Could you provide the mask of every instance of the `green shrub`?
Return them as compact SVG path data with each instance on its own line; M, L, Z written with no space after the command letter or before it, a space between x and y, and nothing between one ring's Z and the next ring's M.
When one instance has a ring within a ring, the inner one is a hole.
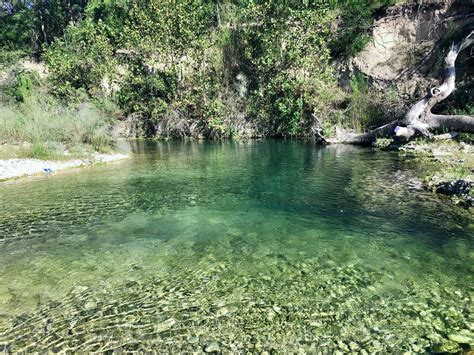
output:
M343 94L333 75L331 60L354 55L368 42L375 13L385 6L392 4L394 0L264 1L209 1L199 0L97 1L82 2L73 0L67 4L59 2L44 2L36 4L48 7L49 15L57 14L58 24L47 23L47 40L39 39L50 71L49 83L52 93L64 103L78 105L82 102L109 103L112 115L119 111L121 115L141 118L146 134L181 137L200 136L218 138L251 131L255 135L294 136L310 135L315 124L323 125L325 131L333 131L329 126L338 123L359 130L366 129L387 118L379 108L368 100L369 90L366 82L355 78L351 84L351 94ZM53 138L62 141L87 143L99 147L106 145L102 128L94 127L98 136L88 130L89 124L81 117L80 129L73 127L70 136ZM25 76L13 89L12 95L20 102L25 103L31 100L33 83ZM38 24L37 8L23 7L17 11L32 17L34 24ZM72 3L74 10L73 22L64 17ZM348 109L339 107L344 98L350 96ZM29 41L25 37L19 38L23 44ZM17 23L8 17L13 27ZM65 118L62 125L70 125ZM34 25L31 33L37 33Z
M397 1L393 0L346 0L335 2L335 8L339 10L340 23L330 43L331 51L333 57L346 58L352 57L362 50L369 41L371 37L371 27L373 23L375 13L386 6L394 5Z
M458 115L463 115L474 116L474 105L470 104L466 104L465 107L461 108L453 109L453 114Z
M23 155L44 158L55 154L61 155L63 150L77 150L84 147L92 151L105 151L113 145L113 138L110 132L110 121L103 116L91 104L84 104L78 109L63 107L56 103L52 103L45 97L32 95L28 101L17 106L5 104L0 105L0 142L15 145L23 145L28 149L23 149Z
M47 142L35 142L29 148L26 152L26 157L30 158L43 159L47 159L54 155L55 154L55 150L50 147Z
M0 87L0 98L7 101L20 102L27 102L30 98L35 88L39 87L40 80L37 74L38 73L25 71L21 69L17 66L11 66L7 71L7 75L8 79L4 81Z
M339 123L346 127L356 131L365 131L382 125L393 119L387 109L390 104L394 104L396 98L392 96L392 91L388 89L388 96L382 94L369 86L366 80L360 73L351 78L350 83L351 92L349 99L349 104L342 119Z
M108 36L108 30L105 24L101 20L96 23L87 19L82 22L80 26L71 26L66 29L64 38L59 38L49 47L45 53L45 59L49 66L53 93L59 97L68 100L74 99L81 96L81 91L84 91L91 96L95 96L101 92L102 79L106 77L113 78L116 65L113 55L114 49Z

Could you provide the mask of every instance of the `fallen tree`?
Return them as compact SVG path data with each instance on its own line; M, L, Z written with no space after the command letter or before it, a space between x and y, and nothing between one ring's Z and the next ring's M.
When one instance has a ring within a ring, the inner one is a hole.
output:
M416 136L432 137L432 132L436 132L448 130L469 133L474 133L474 117L465 115L443 115L433 114L431 111L434 106L448 97L455 90L455 63L459 53L470 46L474 43L474 32L473 30L458 43L453 43L445 58L444 73L444 79L442 84L431 89L428 94L411 107L411 108L402 119L395 120L387 124L366 133L359 134L337 131L335 139L326 139L331 143L346 143L364 145L370 145L374 143L377 138L386 137L395 137L401 140L408 141Z

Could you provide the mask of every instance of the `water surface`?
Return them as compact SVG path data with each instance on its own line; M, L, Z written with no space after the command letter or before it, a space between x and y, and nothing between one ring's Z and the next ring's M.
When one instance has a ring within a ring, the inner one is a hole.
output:
M416 174L417 167L394 154L345 146L318 147L306 142L269 141L243 142L141 142L132 144L134 155L128 161L0 184L0 351L66 351L147 350L166 351L316 351L431 351L468 349L472 341L473 241L474 229L472 213L449 205L447 200L423 191Z

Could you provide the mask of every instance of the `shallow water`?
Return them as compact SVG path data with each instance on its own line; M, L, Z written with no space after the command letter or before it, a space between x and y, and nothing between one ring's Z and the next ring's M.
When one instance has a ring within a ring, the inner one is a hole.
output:
M473 308L474 220L471 212L452 207L447 200L421 190L415 166L394 154L345 146L316 147L310 143L267 140L235 143L189 142L133 142L133 157L127 161L39 178L24 179L0 184L0 317L0 351L58 351L155 350L160 352L195 351L336 351L461 351L473 347Z

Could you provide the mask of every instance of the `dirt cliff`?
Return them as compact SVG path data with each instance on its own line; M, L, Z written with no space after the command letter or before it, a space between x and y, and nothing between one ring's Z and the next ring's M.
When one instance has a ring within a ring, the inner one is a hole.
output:
M368 79L374 87L384 90L390 87L396 88L398 94L403 102L411 102L421 95L425 94L428 88L438 83L441 78L443 57L444 53L455 39L474 27L474 2L470 1L450 1L425 2L421 4L406 4L393 6L386 9L373 23L371 40L359 54L340 67L341 79L343 83L356 73L361 73ZM474 62L472 54L474 50L468 50L458 58L457 80L459 90L472 83ZM474 92L470 91L470 97L474 100Z

